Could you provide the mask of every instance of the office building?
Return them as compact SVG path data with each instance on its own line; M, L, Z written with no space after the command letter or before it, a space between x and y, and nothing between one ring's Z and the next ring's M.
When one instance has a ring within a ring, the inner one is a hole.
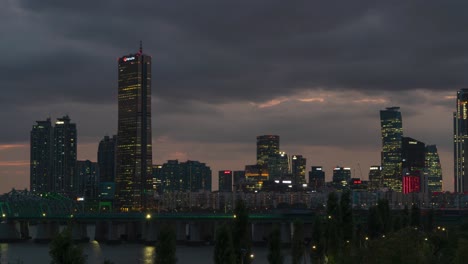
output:
M36 121L36 123L33 127L30 134L30 192L37 193L49 192L53 190L53 161L52 157L53 149L53 128L50 119L45 120L47 121Z
M416 175L422 175L425 167L425 158L426 148L425 143L422 142L409 137L402 137L402 167L403 175L409 174Z
M305 158L301 155L293 155L291 159L291 172L292 176L293 184L305 184L306 182L305 176L306 170L306 158Z
M266 163L267 163L269 157L274 155L279 154L279 136L275 135L263 135L261 136L257 136L257 164L262 165Z
M457 92L456 110L453 114L454 128L454 191L460 193L468 191L468 162L465 162L465 153L468 153L468 88L463 88Z
M279 152L281 153L271 155L269 156L267 164L269 176L270 181L271 180L277 180L281 179L286 176L289 172L289 162L288 155L284 152Z
M315 191L316 191L325 185L325 173L322 167L320 166L312 166L311 169L311 171L309 171L309 182L308 184L311 189Z
M400 107L390 107L380 111L382 147L381 160L382 168L382 174L384 186L401 193L402 187L402 141L403 133L401 112L399 111Z
M233 179L234 183L233 184L235 188L235 190L240 190L241 186L245 183L245 171L243 170L241 171L233 171Z
M77 197L83 197L86 199L93 199L98 197L99 183L98 164L89 160L83 161L76 161L76 173L77 183L75 187L76 189L76 193Z
M426 171L425 171L428 187L428 191L432 193L433 192L442 192L442 172L440 160L437 149L436 145L426 145L425 165Z
M344 187L348 185L351 178L351 168L347 167L338 167L340 166L333 168L333 179L332 177L333 184L334 186L339 188Z
M117 211L125 212L134 211L143 211L147 209L147 202L153 193L152 166L151 115L151 57L142 53L141 45L138 53L124 56L118 59L118 124L116 158L116 174L115 181L116 185L115 200L114 206Z
M218 172L218 181L219 191L222 192L232 192L233 184L233 172L230 170L223 170Z
M54 134L53 158L54 170L53 175L54 187L54 191L60 193L71 196L76 195L77 189L78 179L75 174L76 172L75 168L77 159L77 133L76 124L72 123L68 116L65 116L56 120L53 134Z
M99 170L100 182L115 182L115 155L117 140L117 136L115 135L111 137L105 136L99 143L97 159Z
M382 175L382 167L377 165L374 165L370 167L369 172L369 189L372 190L377 190L384 187Z

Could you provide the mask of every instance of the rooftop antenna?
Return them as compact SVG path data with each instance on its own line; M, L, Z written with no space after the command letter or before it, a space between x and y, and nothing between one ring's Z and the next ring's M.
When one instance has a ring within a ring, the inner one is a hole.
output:
M142 42L140 39L140 44L139 53L142 54Z

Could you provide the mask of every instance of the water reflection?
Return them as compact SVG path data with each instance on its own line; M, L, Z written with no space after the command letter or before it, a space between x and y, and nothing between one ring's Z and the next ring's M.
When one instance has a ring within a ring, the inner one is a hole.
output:
M142 254L143 258L139 261L139 263L146 264L152 264L154 263L155 253L155 247L153 246L145 246L142 250Z

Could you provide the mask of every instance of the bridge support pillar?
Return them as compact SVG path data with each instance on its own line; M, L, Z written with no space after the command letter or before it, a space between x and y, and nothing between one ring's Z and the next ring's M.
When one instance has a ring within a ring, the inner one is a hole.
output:
M200 223L194 222L193 221L186 225L188 225L188 236L190 241L193 242L197 243L202 241L201 234L200 235L201 227Z
M35 238L34 241L38 243L47 243L51 241L53 237L59 233L59 223L55 221L42 221L37 224L37 233Z
M141 230L137 224L137 222L129 222L125 224L125 236L128 242L129 241L135 241L139 239L141 239Z
M280 228L281 240L283 244L290 244L291 242L291 237L292 231L291 227L292 223L288 222L283 222L282 224L281 222Z
M176 241L186 241L188 238L188 224L183 221L176 221Z
M272 229L272 224L270 223L251 223L252 238L252 242L256 244L265 244Z
M29 233L29 225L28 221L21 221L19 222L20 228L20 233L21 239L28 240L26 239L31 239L31 237Z
M17 230L15 221L8 221L0 223L0 241L5 242L10 242L17 241L21 239L20 234L21 233Z
M87 234L87 225L83 223L79 223L75 222L72 226L72 239L75 241L84 242L89 241L89 238Z
M158 226L156 222L157 221L147 221L143 223L143 225L142 238L145 243L153 243L157 241L157 238L159 230Z
M111 221L98 221L97 223L96 221L95 232L95 240L99 242L114 243L116 243L120 242L119 226Z

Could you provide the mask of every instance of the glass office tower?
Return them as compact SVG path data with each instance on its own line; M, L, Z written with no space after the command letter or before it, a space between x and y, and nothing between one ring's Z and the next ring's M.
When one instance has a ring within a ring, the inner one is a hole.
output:
M118 125L116 159L116 178L115 209L122 212L137 211L142 211L147 209L147 199L152 193L152 153L151 130L151 57L142 53L141 47L138 53L125 56L118 59Z
M454 192L464 192L468 191L468 163L465 162L465 154L468 150L468 88L463 88L457 92L456 112L453 113L454 125Z
M382 174L384 186L400 193L402 189L402 136L403 136L401 111L399 111L400 107L390 107L380 111L382 147L381 159L382 169Z

